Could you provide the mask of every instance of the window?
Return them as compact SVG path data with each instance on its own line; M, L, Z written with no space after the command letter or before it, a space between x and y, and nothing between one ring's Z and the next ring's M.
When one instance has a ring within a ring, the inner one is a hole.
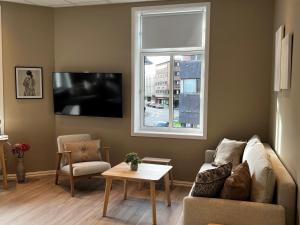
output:
M206 139L206 133L207 101L209 41L209 27L210 3L197 3L195 4L187 4L171 5L155 7L140 7L132 9L132 47L132 69L133 73L132 86L132 136L145 136L175 138L185 138Z

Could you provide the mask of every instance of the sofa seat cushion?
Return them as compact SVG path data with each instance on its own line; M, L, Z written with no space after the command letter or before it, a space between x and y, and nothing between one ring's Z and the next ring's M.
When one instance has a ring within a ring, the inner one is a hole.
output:
M257 202L268 203L272 203L275 186L275 175L272 168L269 155L265 149L262 143L255 143L252 148L248 153L244 160L248 162L250 173L252 179L251 190L251 201Z
M102 161L92 161L88 162L84 162L71 164L73 165L73 175L76 176L80 176L92 174L100 174L105 171L111 168L110 164L106 162ZM62 171L67 173L71 172L70 171L69 165L67 165L62 167Z
M239 165L240 164L245 146L246 146L246 142L239 141L227 139L225 137L218 146L216 151L216 155L213 164L215 166L219 166L227 163L231 161L234 169L237 165Z

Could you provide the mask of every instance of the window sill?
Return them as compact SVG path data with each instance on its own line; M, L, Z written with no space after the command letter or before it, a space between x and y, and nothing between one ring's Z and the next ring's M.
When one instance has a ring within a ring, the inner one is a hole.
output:
M186 133L172 132L154 131L139 130L137 131L133 131L131 132L131 136L148 137L166 138L183 139L192 139L205 140L208 138L202 133L198 133L194 132Z

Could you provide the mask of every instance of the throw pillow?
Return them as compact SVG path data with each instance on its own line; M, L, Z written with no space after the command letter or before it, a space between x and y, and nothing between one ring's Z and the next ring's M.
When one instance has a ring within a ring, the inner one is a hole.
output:
M230 176L232 168L232 162L223 165L219 167L201 172L197 174L195 182L192 191L191 195L197 197L215 197L219 196L221 190L227 177Z
M272 203L274 190L275 186L275 179L276 181L275 175L273 171L272 166L269 155L265 149L264 145L261 143L256 143L248 154L246 159L249 165L250 174L252 179L251 189L251 193L250 197L251 201L257 202L268 203Z
M227 178L224 184L220 197L224 199L239 200L249 200L250 196L251 184L251 178L249 168L247 161L245 161L245 162L239 165L233 170L231 175Z
M73 164L74 163L92 161L99 161L101 160L100 147L100 140L92 140L90 141L77 142L69 143L65 143L64 146L64 150L67 151L71 151ZM65 157L65 164L69 164L67 156Z
M216 152L215 158L213 164L211 165L218 166L219 166L229 162L232 161L233 168L240 164L243 153L246 143L241 141L232 140L224 138L218 146Z
M254 135L253 137L249 139L246 146L244 150L242 162L243 162L247 159L250 152L253 148L256 143L261 143L260 137L258 135Z

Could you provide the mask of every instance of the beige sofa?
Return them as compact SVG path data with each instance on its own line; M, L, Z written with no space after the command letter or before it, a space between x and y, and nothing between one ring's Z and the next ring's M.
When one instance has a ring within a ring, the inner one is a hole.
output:
M184 204L183 209L183 225L206 225L210 223L214 223L228 225L295 225L296 190L296 185L292 178L275 153L268 144L264 144L265 149L269 155L274 173L276 177L276 184L274 194L273 204L243 201L228 200L215 198L193 197L189 193L189 196L185 197L183 201ZM214 150L207 150L205 154L205 162L199 171L202 171L210 168L213 160Z

